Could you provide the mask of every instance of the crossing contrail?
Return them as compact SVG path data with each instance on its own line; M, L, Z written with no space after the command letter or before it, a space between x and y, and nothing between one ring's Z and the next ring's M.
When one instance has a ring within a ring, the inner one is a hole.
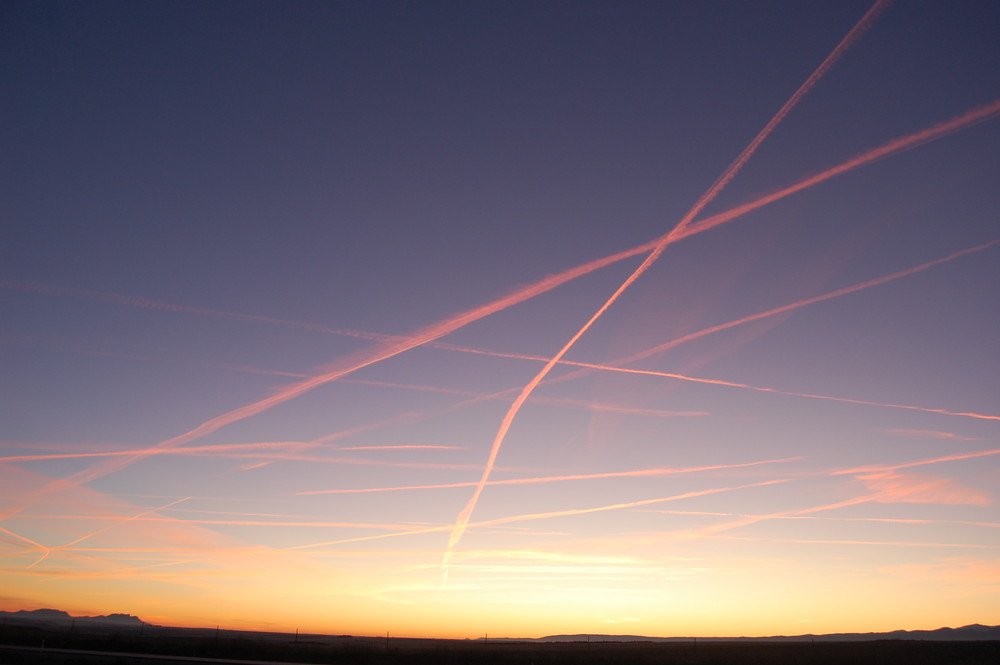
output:
M468 502L456 519L455 527L449 538L444 560L445 572L450 554L461 538L488 480L500 449L517 414L529 396L560 360L625 291L656 262L669 245L682 238L684 233L698 215L724 188L746 163L762 143L817 82L867 28L887 3L879 0L859 21L805 82L798 88L760 132L669 232L657 240L649 254L604 303L543 367L520 392L505 415L496 434L481 478Z
M767 310L688 334L627 357L604 363L591 363L561 359L559 364L578 367L586 371L594 370L657 376L685 381L745 389L797 397L919 411L944 415L990 420L1000 420L1000 416L935 408L848 398L811 393L795 392L723 380L702 378L661 371L626 368L621 365L639 360L705 336L741 325L877 286L915 274L966 255L988 249L1000 243L1000 239L954 252L946 256L931 260L915 266L846 287ZM452 346L451 350L546 363L550 359L539 356L491 351ZM558 382L579 377L583 372L572 372L559 377Z
M661 244L663 237L641 245L594 260L542 279L495 300L425 327L406 337L386 337L372 348L352 353L325 367L324 372L291 385L263 399L216 416L187 432L156 444L160 448L180 446L212 433L225 426L260 413L327 383L416 347L432 342L471 323L547 292L561 285L605 267L654 249ZM711 229L757 209L871 162L905 151L990 119L1000 113L999 99L931 127L899 138L776 192L689 225L680 232L672 231L677 241ZM77 473L56 481L39 492L46 493L83 484L128 466L131 462L123 460ZM0 513L0 521L20 512L23 506L14 506ZM14 288L23 283L0 279L0 287ZM248 316L245 318L269 318Z

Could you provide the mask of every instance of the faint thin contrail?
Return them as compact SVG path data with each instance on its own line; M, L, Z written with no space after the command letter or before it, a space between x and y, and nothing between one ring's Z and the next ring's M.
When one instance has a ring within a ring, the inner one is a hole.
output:
M798 461L806 458L799 456L744 463L680 468L660 468L613 472L508 479L488 481L487 485L512 485L545 483L578 480L604 479L622 477L641 477L692 473L750 467L766 464ZM356 489L340 489L297 492L297 495L385 492L394 491L455 488L477 486L476 481L444 484Z
M985 527L986 528L1000 528L1000 523L994 522L983 522L963 520L932 519L920 518L839 517L806 515L759 515L727 512L709 511L691 511L660 509L651 509L645 512L678 515L727 517L740 518L763 518L781 520L865 522L911 524L946 524Z
M516 415L530 395L558 362L627 289L655 263L670 244L681 239L682 235L697 216L735 176L762 143L817 82L867 28L887 3L882 0L878 0L803 84L799 87L751 142L697 201L672 230L657 240L650 253L605 302L542 368L523 389L515 399L502 421L495 437L481 478L468 502L456 519L455 528L450 535L444 559L444 565L446 570L449 556L461 538L494 466L496 458Z
M191 497L185 497L173 501L159 507L151 508L132 516L126 518L116 517L107 518L115 521L115 523L84 535L62 546L46 548L46 550L41 557L31 564L26 567L30 569L40 563L54 551L64 550L92 537L100 534L125 523L142 519L147 515L173 506L188 500ZM73 519L80 519L78 515ZM33 516L34 520L38 516Z
M261 412L355 371L435 340L478 320L547 292L561 285L605 267L654 249L662 239L657 239L638 246L588 262L542 279L498 299L426 327L405 338L385 338L375 348L353 353L326 367L326 373L308 378L264 399L230 411L207 421L187 433L159 442L158 447L180 446L209 434L225 426ZM680 239L714 228L759 208L876 160L908 150L991 118L1000 112L1000 99L926 129L897 139L776 192L690 225L678 235ZM128 466L129 461L79 473L57 481L31 494L40 496L59 489L75 487ZM23 506L13 506L0 513L0 521L23 510ZM0 279L0 287L15 288L26 283ZM269 317L242 316L236 318L265 320ZM47 288L60 289L49 285L40 285Z
M883 546L920 547L943 548L976 549L1000 549L1000 545L956 543L898 541L874 541L852 540L804 539L777 538L769 537L721 536L713 536L714 538L744 541L760 541L799 544L846 545Z
M273 526L351 528L368 529L394 530L410 528L413 524L322 521L302 521L197 519L173 517L146 517L149 513L169 507L165 506L161 508L155 508L135 516L127 518L115 516L46 515L32 515L32 519L111 521L117 522L62 546L47 549L58 550L68 548L84 540L114 527L123 522L136 521L151 523L162 523L239 526Z
M402 467L409 468L480 469L480 465L466 464L460 465L411 462L398 462L360 458L325 456L305 456L301 454L291 453L271 452L290 448L294 450L315 447L313 442L286 441L288 442L262 442L219 444L168 449L154 448L95 452L33 454L0 457L0 462L16 463L20 462L71 459L130 457L146 457L164 455L209 456L236 458L265 458L281 460L299 460L320 461L335 464ZM461 449L455 446L367 446L369 447L337 448L336 450L393 449L404 448Z
M829 475L849 475L879 471L892 471L900 469L952 461L959 461L1000 454L1000 449L992 449L992 450L969 452L971 453L960 453L928 459L892 465L878 465L854 468L833 472Z
M138 296L132 296L110 292L55 285L39 282L5 279L0 278L0 288L30 292L47 295L83 297L114 304L161 311L190 313L215 318L273 324L285 327L299 328L313 331L365 339L384 339L390 336L362 331L329 328L315 323L288 320L271 317L164 302Z
M832 401L862 405L920 411L920 412L985 420L1000 420L1000 416L970 412L959 412L942 409L848 398L817 394L788 391L723 380L694 377L675 373L614 367L602 365L578 362L572 362L572 364L594 369L663 377L698 383L737 388L788 396Z
M183 497L161 506L148 509L137 514L126 518L112 518L116 523L87 534L78 538L63 546L55 549L61 549L64 547L69 547L125 523L145 518L149 514L172 507L190 499L192 497Z
M476 527L493 526L516 522L569 516L637 507L732 491L772 485L788 482L788 478L772 480L736 486L693 491L665 497L613 504L597 507L517 515L470 523L466 527ZM287 547L275 551L294 551L339 544L448 531L452 530L454 526L447 525L429 527L373 536L366 536Z

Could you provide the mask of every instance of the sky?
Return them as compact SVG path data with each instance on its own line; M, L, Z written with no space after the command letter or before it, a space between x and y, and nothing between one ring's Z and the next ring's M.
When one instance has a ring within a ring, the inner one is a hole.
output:
M154 624L413 637L539 636L564 633L718 636L859 632L1000 623L1000 452L997 357L1000 238L1000 6L991 1L333 2L14 2L0 4L2 179L0 245L0 609L60 608L78 616L128 612Z

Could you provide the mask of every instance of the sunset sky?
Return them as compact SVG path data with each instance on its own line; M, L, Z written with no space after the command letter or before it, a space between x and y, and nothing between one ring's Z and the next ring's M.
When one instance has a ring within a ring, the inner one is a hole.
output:
M0 611L54 607L78 616L126 612L155 624L413 637L539 636L562 633L698 636L860 632L1000 623L1000 222L1000 5L991 0L618 2L14 2L0 3L2 178L0 246Z

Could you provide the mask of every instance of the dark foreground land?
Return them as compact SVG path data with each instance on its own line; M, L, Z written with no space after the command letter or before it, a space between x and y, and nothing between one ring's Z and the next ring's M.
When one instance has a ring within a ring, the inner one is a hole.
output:
M801 665L868 665L894 663L910 665L995 665L1000 662L1000 641L956 641L881 640L858 642L592 642L561 642L436 640L288 634L147 627L140 633L134 630L75 630L5 626L0 636L0 665L185 665L261 662L274 663L319 663L333 665L448 664L536 664L541 665L598 664Z

